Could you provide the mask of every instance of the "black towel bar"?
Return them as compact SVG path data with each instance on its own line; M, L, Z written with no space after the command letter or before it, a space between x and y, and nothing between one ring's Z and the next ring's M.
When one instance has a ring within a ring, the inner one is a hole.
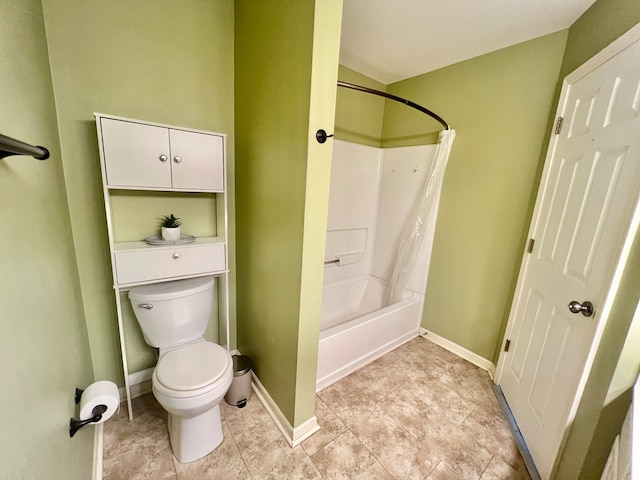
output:
M31 156L39 160L46 160L50 155L49 151L44 147L40 146L34 146L1 134L0 135L0 158L4 158L13 155L26 155Z

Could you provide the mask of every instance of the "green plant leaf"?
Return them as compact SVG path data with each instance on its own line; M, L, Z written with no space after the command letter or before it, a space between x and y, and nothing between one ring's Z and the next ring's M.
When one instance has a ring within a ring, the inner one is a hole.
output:
M171 216L162 216L160 225L161 227L170 228L175 228L179 227L182 223L178 217L175 217L173 213L169 215Z

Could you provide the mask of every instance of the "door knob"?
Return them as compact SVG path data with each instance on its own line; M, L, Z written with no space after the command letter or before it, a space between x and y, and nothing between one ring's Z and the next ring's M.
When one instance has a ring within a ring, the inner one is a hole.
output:
M583 302L582 304L575 300L570 302L568 306L569 310L573 313L581 313L587 317L592 316L594 312L594 308L592 303L588 301Z

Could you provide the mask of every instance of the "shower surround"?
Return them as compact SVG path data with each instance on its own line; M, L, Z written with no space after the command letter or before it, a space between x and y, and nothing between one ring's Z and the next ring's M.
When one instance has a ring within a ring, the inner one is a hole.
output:
M431 249L427 249L418 260L417 273L409 284L403 299L389 306L383 306L383 298L393 273L394 261L400 238L413 206L427 178L436 150L436 145L389 148L383 149L335 140L333 153L325 261L325 267L316 388L320 390L419 334ZM432 237L436 218L434 214L427 219L425 231Z

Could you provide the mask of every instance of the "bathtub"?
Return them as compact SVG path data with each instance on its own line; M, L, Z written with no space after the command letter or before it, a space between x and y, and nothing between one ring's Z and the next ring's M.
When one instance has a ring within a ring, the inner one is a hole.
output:
M324 285L322 303L316 389L318 391L333 383L419 334L420 323L424 298L418 294L414 294L395 304L382 308L382 299L388 283L368 274Z

